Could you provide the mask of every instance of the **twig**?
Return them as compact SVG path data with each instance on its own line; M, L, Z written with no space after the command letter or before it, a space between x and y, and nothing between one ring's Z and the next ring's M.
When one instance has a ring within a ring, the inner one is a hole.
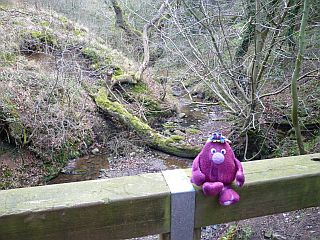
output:
M271 96L276 95L282 92L287 89L291 86L291 83L288 84L280 89L274 92L265 94L261 96L259 96L259 99L263 99L262 98ZM311 74L315 72L320 71L320 69L317 69L313 70L301 76L297 81L299 81L307 77L315 77L314 75L309 76L309 74ZM318 75L315 76L318 77L320 76Z

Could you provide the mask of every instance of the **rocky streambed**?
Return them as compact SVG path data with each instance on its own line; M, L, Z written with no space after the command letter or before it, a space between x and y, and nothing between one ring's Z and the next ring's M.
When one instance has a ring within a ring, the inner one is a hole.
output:
M140 173L157 172L164 170L179 168L186 168L191 167L193 159L189 159L172 156L164 153L147 148L139 145L131 145L125 148L120 152L112 153L106 148L95 147L91 149L91 154L80 158L70 160L57 177L51 180L49 184L104 178L108 178L140 174ZM183 95L179 101L179 114L158 125L158 131L167 136L180 136L181 140L193 145L202 145L211 133L218 130L223 131L226 124L219 120L219 107L214 104L202 104L198 98L199 103L195 103Z

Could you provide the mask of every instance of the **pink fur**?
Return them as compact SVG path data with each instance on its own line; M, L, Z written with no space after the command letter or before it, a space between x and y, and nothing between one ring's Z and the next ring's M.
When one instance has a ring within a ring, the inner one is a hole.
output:
M222 205L228 205L237 203L240 198L236 192L229 187L235 179L238 186L243 186L245 179L241 163L235 156L228 142L226 140L224 143L208 141L193 162L192 171L192 175L191 182L199 186L202 185L203 192L207 196L214 196L219 195L219 203Z

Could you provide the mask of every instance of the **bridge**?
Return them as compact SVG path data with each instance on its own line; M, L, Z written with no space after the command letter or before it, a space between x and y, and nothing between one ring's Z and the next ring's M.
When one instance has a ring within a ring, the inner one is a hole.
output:
M63 239L76 240L124 239L154 234L159 234L161 239L182 240L184 235L189 239L200 239L200 228L204 226L301 209L320 205L320 154L311 154L292 157L269 159L243 163L246 177L245 187L236 190L241 196L240 202L235 205L224 207L219 205L216 198L205 197L200 188L190 185L189 180L192 171L188 169L172 170L161 172L109 179L78 182L7 190L0 191L0 239L7 240L19 239L28 240L59 240Z

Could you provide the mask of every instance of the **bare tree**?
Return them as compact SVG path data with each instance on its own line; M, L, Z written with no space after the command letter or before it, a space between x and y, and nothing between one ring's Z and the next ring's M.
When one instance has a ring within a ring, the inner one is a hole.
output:
M304 0L304 3L302 16L299 34L299 48L298 53L296 58L294 71L292 77L291 83L292 101L292 122L294 127L300 154L305 154L304 146L303 144L300 126L299 124L298 111L298 106L299 102L298 100L297 81L299 77L301 69L301 66L303 58L305 46L305 30L307 23L309 11L309 0Z
M271 0L266 2L258 0L243 2L241 6L234 7L227 3L214 3L205 0L193 1L183 0L181 5L169 5L170 20L172 24L171 31L166 31L162 36L169 51L184 61L190 72L212 91L215 97L220 100L230 115L239 131L246 135L250 131L258 131L265 117L265 98L281 92L283 88L287 88L289 83L287 76L283 75L283 80L280 84L273 81L272 78L281 79L275 75L278 60L284 57L277 49L284 49L283 43L288 37L286 33L290 27L286 24L293 21L292 16L288 17L288 13L297 7L294 0L281 1ZM240 23L244 24L240 29L234 26ZM236 8L242 10L237 12Z
M152 18L151 20L146 20L146 23L144 24L142 33L138 30L133 27L124 19L123 15L123 11L118 1L116 0L110 0L114 9L116 17L116 25L125 31L128 36L132 39L142 42L143 48L143 60L137 73L135 77L137 79L142 80L144 71L145 71L150 63L151 57L154 60L160 56L150 56L150 48L149 39L150 31L152 27L157 28L160 21L164 14L165 14L170 3L175 0L164 0L157 12ZM108 1L106 0L106 4Z

